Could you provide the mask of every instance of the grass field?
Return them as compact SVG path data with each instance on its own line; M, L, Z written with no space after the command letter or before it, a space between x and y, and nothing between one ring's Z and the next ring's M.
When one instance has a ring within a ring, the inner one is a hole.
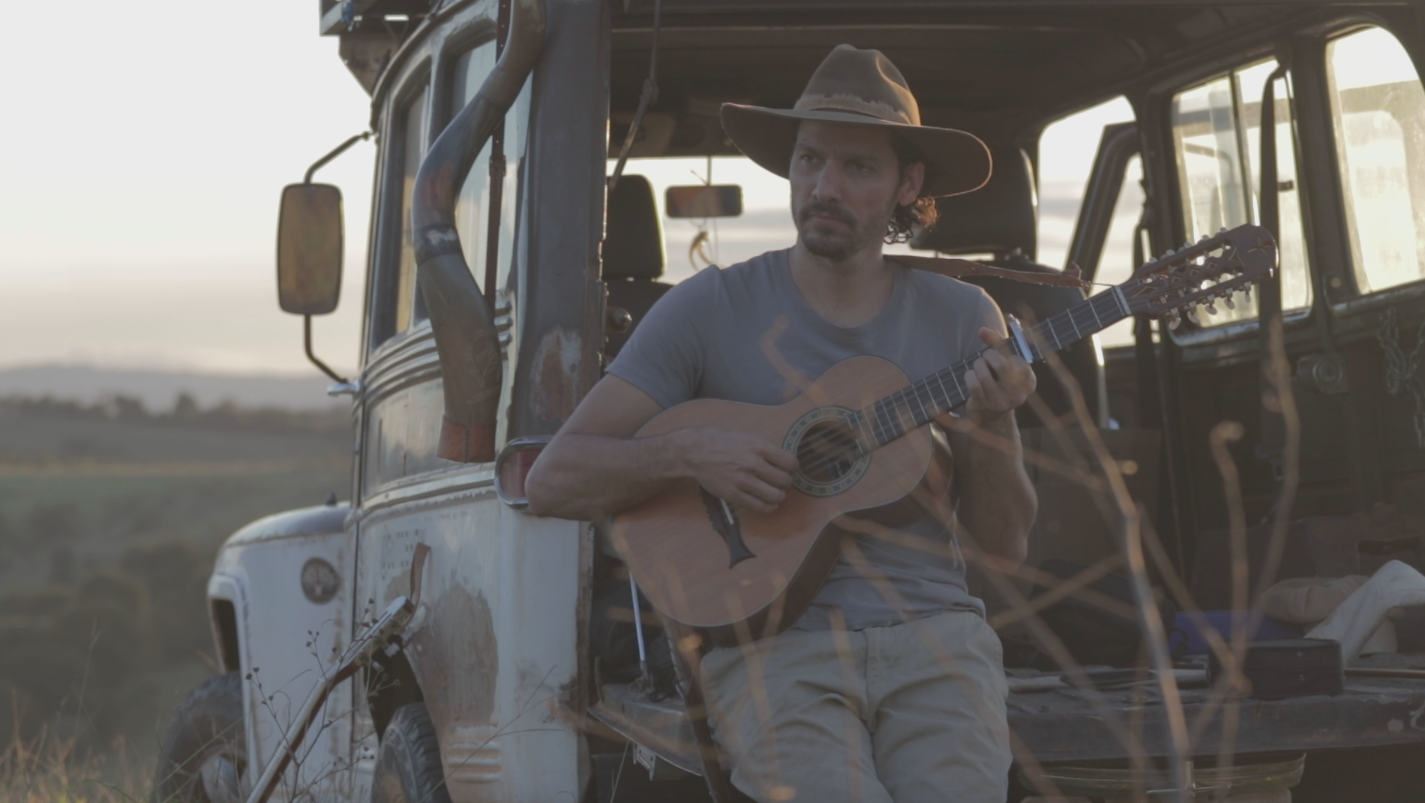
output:
M153 754L171 712L187 690L214 671L203 595L215 552L227 536L247 522L275 512L350 497L350 419L342 412L285 416L276 410L253 416L233 409L152 414L130 407L86 408L0 402L0 777L27 755L31 770L55 761L122 781L127 793L142 800L148 789L133 789L134 766L152 766Z

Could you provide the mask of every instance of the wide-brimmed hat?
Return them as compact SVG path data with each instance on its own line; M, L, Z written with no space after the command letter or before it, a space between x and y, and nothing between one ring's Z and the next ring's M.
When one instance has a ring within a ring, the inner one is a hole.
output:
M944 196L967 193L985 186L993 170L989 149L978 137L963 131L921 125L918 105L900 71L877 49L859 49L845 44L837 46L818 67L792 110L726 103L721 106L721 121L727 135L741 151L760 166L784 178L788 176L798 125L804 119L885 127L910 143L924 161L927 172L921 195Z

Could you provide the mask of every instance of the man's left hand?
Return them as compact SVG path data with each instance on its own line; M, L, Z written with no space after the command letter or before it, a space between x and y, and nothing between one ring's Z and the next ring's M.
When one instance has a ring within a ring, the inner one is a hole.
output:
M965 417L971 422L982 424L991 423L1004 417L1023 404L1036 389L1036 377L1030 366L1020 356L1006 356L994 348L1008 339L988 327L981 327L978 334L982 341L992 348L980 355L964 378L970 396L965 408Z

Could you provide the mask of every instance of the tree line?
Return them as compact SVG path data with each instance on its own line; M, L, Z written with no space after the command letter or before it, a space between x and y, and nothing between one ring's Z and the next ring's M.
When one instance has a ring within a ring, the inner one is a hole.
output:
M18 396L0 397L0 417L39 417L187 426L230 431L325 434L349 431L352 422L347 405L337 405L325 410L297 410L273 407L244 407L227 400L204 409L189 393L179 393L171 408L166 410L149 410L141 398L118 394L89 403L49 396L36 397Z

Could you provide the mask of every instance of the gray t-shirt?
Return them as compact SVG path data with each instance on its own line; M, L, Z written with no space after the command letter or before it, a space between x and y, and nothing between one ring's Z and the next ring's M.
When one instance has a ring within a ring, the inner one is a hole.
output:
M874 319L857 327L839 327L826 320L805 300L792 279L787 250L770 252L726 269L708 268L670 290L647 314L607 371L642 389L665 408L702 397L765 405L783 404L799 392L786 375L788 367L812 381L838 362L854 356L873 355L895 362L914 382L984 348L976 333L982 325L1003 331L1001 311L982 289L955 279L894 265L895 285L887 303ZM868 563L889 581L895 594L886 594L843 557L796 627L808 630L830 629L832 609L840 608L850 630L886 626L953 609L983 611L983 604L966 590L964 565L953 535L932 515L902 531L952 548L933 553L865 534L855 539Z

